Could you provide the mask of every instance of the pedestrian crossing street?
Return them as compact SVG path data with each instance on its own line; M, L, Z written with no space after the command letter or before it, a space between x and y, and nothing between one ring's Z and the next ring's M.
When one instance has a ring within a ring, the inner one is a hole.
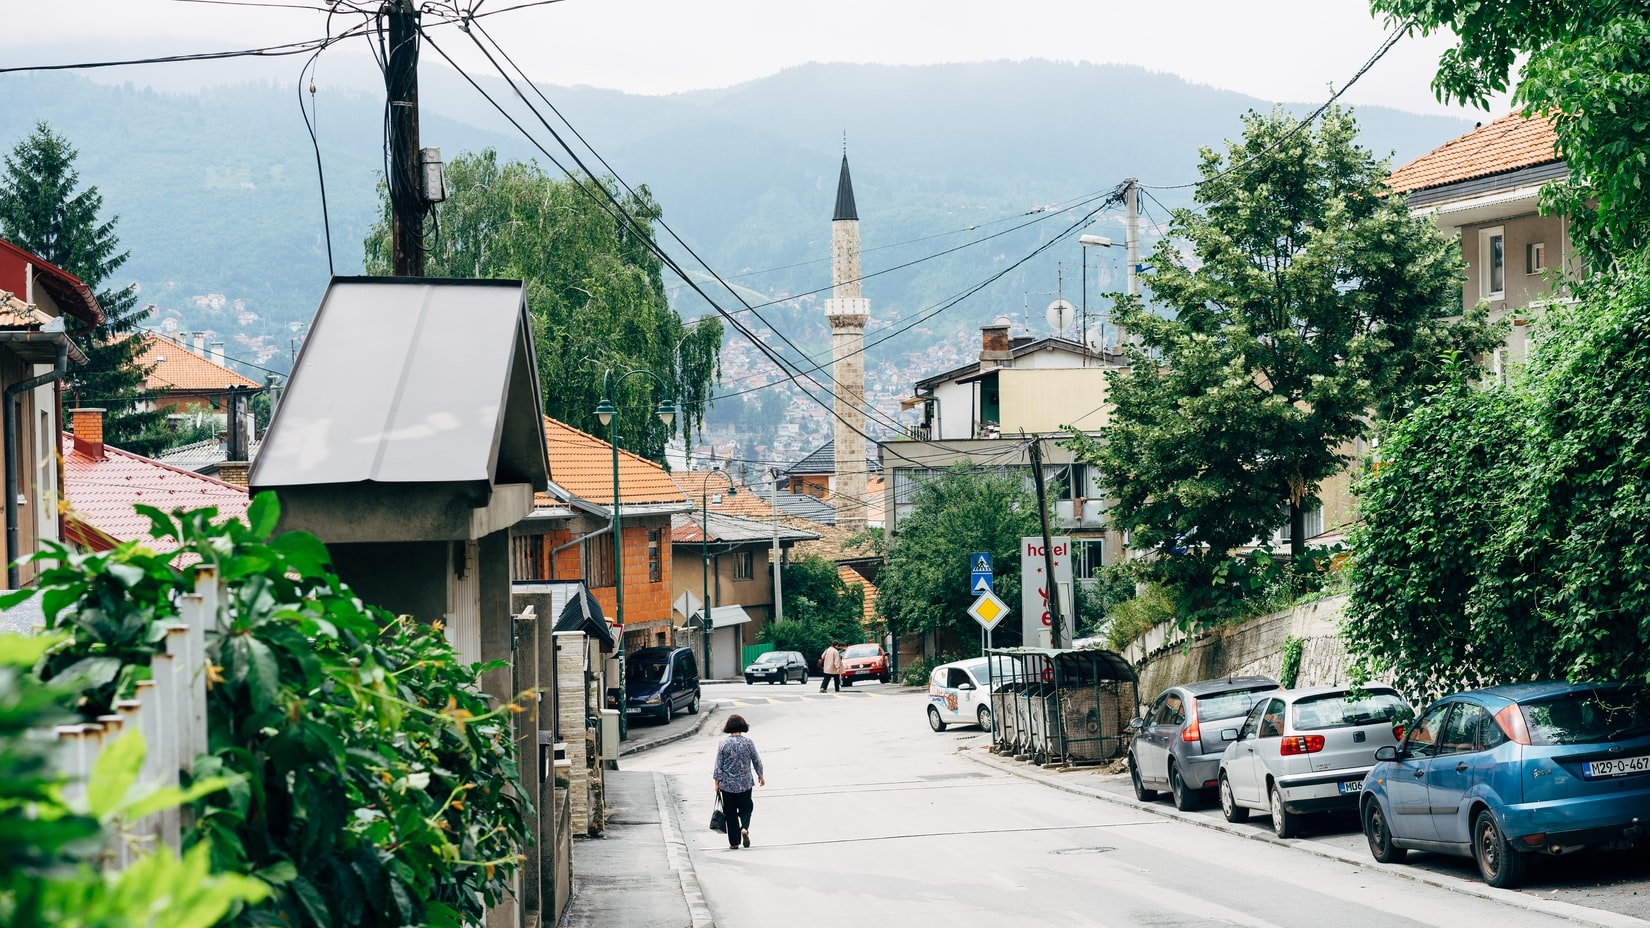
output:
M811 686L804 686L802 692L791 690L787 691L774 686L775 692L771 695L760 691L763 687L748 687L737 694L718 692L706 697L714 700L724 707L735 708L807 701L846 698L875 698L891 696L910 692L898 687L847 688L837 692L821 692Z

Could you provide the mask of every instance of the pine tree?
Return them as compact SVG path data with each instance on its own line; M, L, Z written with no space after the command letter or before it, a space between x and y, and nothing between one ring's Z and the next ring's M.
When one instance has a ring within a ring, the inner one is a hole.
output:
M102 196L95 186L76 192L80 180L74 164L78 154L65 137L55 134L44 121L4 159L4 171L0 178L0 236L78 277L94 292L106 318L102 324L70 330L88 358L88 364L70 368L65 386L79 405L105 407L105 441L138 454L155 454L168 445L163 412L139 408L153 397L142 385L149 372L138 363L143 341L134 334L151 309L138 307L135 287L105 287L130 254L119 249L115 216L101 222Z

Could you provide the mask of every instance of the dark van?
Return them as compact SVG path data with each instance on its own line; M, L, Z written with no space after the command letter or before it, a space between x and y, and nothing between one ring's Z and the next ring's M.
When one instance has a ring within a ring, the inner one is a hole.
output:
M700 701L700 689L695 654L689 647L647 647L626 655L625 676L628 715L651 715L663 722L668 722L678 709L686 709L689 714L697 714Z

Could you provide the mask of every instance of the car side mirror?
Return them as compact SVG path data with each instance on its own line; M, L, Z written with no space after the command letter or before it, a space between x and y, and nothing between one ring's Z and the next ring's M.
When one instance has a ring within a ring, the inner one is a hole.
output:
M974 683L966 682L958 683L957 690L974 690L977 688Z
M1398 760L1403 756L1398 747L1391 745L1384 745L1376 750L1374 756L1377 761L1394 761Z
M1129 727L1136 730L1144 729L1145 725L1145 719L1138 717L1136 717L1129 720Z
M1224 742L1231 742L1239 740L1239 730L1229 728L1221 730L1221 740Z

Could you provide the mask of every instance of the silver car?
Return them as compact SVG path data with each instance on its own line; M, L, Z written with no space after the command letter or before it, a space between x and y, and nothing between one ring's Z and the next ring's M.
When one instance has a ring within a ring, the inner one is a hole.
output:
M1384 746L1396 746L1415 717L1412 707L1392 689L1380 685L1356 689L1348 687L1313 687L1279 693L1257 703L1238 729L1224 729L1221 738L1229 743L1219 763L1219 796L1226 821L1244 822L1252 809L1271 815L1273 831L1282 839L1298 835L1304 814L1356 810L1365 776L1375 763L1375 751Z
M1142 803L1155 800L1159 790L1167 789L1177 808L1188 811L1198 807L1215 786L1219 761L1227 745L1221 739L1221 731L1246 716L1257 700L1281 688L1276 680L1263 676L1237 676L1177 685L1164 690L1142 717L1129 721L1134 733L1127 757L1135 794Z

